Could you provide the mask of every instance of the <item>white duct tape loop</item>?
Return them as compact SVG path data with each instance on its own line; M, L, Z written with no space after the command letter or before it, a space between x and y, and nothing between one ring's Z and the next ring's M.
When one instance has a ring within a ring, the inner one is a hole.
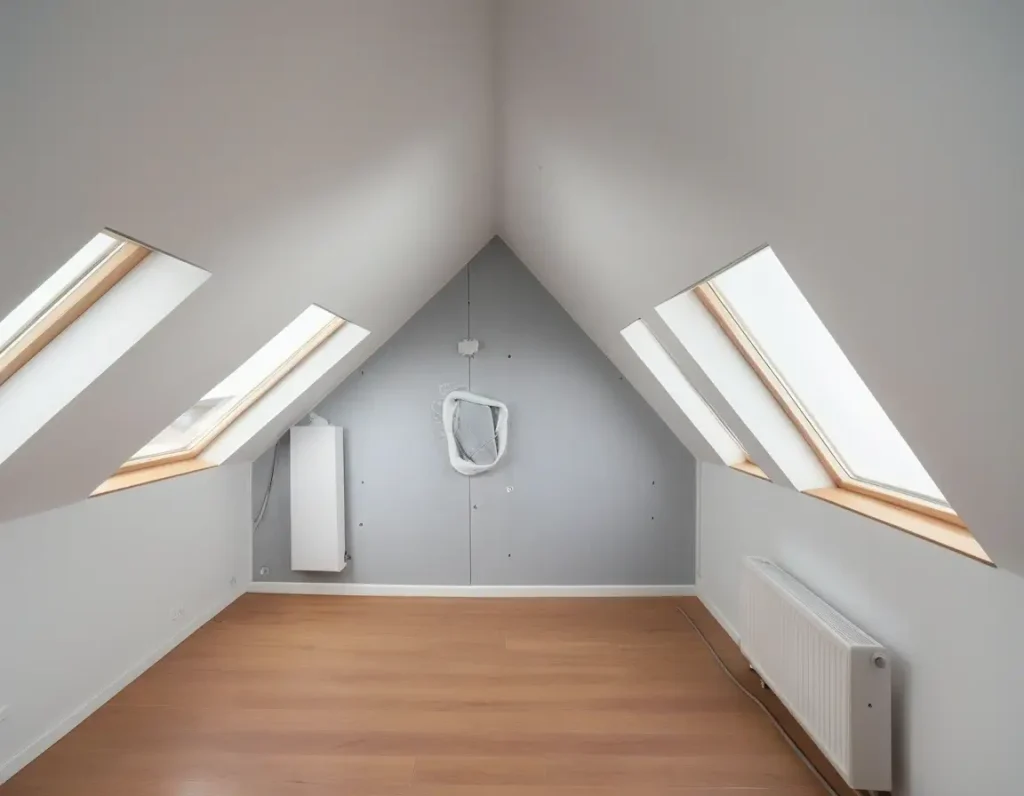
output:
M502 459L507 447L508 425L509 414L507 406L501 402L466 391L457 390L446 394L442 404L442 418L450 461L453 468L462 475L472 476L490 470ZM458 417L460 403L476 404L490 409L493 420L493 436L487 440L488 445L496 442L494 458L488 462L477 462L472 460L476 452L465 450L459 438Z

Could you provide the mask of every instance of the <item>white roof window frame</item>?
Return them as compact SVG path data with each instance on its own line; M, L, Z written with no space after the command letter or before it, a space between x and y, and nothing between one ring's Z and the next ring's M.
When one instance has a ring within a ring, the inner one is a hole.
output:
M655 306L648 322L654 328L664 327L667 331L666 345L681 365L685 362L692 382L703 387L703 392L753 455L772 482L802 491L833 485L828 474L773 397L697 297L691 287Z
M152 253L149 248L109 230L102 230L0 321L0 386L6 382Z
M762 478L767 478L763 470L753 462L742 442L711 404L692 383L666 347L659 339L646 320L641 318L635 321L620 331L620 335L718 457L723 464Z
M761 348L722 292L714 284L724 270L694 288L695 294L758 376L811 448L838 487L854 491L961 525L962 521L946 503L939 503L894 487L856 477L845 465L840 454L804 405L785 377ZM730 271L762 253L772 251L768 245L760 247L725 270ZM775 261L784 269L776 256Z
M194 467L175 467L183 472L217 464L201 460L202 455L218 438L306 359L346 325L345 320L314 304L296 318L293 323L300 320L303 314L315 308L321 311L326 317L309 336L264 377L230 404L213 425L192 438L182 447L162 453L132 457L119 468L115 476L189 462L195 462ZM229 377L243 368L263 351L262 347L238 367ZM273 343L273 337L266 345ZM281 333L287 330L287 325Z
M371 349L362 343L371 335L368 330L346 319L331 333L325 334L318 344L310 344L304 354L276 372L273 384L269 378L250 394L254 399L228 423L207 439L202 449L193 458L177 457L174 461L153 462L144 467L121 468L92 491L93 498L143 485L228 464L252 461L292 425L298 422L342 380L354 370Z
M763 245L688 290L697 299L777 404L791 425L799 434L832 482L831 486L799 489L805 493L875 519L990 565L991 560L970 533L965 523L948 505L881 484L854 478L785 380L761 350L714 283L717 277L771 247ZM827 334L828 328L818 319Z

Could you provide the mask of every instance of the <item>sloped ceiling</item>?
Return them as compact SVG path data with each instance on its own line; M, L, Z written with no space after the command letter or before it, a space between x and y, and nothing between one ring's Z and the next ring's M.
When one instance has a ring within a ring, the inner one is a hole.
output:
M1015 333L1024 272L1018 262L1022 241L1024 107L1018 90L1024 59L1014 34L1024 26L1024 9L999 2L816 3L809 0L751 3L710 0L305 0L301 3L102 0L4 4L0 11L0 102L3 109L0 314L7 311L97 230L109 226L213 272L211 280L21 451L1 489L32 489L41 508L83 497L132 452L312 301L372 330L359 359L381 344L497 231L685 441L693 430L620 339L619 330L659 302L763 243L770 243L947 496L1000 564L1024 572L1017 480L1024 368Z
M947 497L999 565L1024 572L1024 540L1018 466L1024 430L1021 402L1024 362L1018 338L1024 250L1024 103L1022 99L1024 6L997 2L864 3L568 0L519 0L500 5L499 117L503 144L502 236L621 370L664 413L664 398L617 333L646 310L765 242L773 248Z
M41 509L83 498L152 436L314 301L372 331L362 356L384 341L493 235L493 7L477 0L304 0L299 3L221 0L45 2L0 5L0 176L0 315L5 314L99 230L107 226L212 272L209 281L3 466L0 494L17 494L27 508Z

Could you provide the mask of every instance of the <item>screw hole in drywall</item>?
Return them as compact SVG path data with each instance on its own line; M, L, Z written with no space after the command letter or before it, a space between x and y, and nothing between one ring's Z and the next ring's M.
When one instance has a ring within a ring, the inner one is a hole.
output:
M264 566L260 568L259 572L261 576L265 576L270 574L270 569L268 566Z
M509 354L508 353L507 358L511 359L513 355Z
M359 527L363 527L363 523L361 522L359 523L358 524Z
M471 507L475 510L479 509L477 508L479 507L475 504Z
M655 518L653 515L651 518L652 521L656 519Z

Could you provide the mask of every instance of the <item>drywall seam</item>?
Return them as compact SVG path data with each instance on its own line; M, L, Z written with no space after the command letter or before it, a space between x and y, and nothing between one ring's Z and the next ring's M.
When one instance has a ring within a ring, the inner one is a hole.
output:
M59 722L0 765L0 785L9 779L67 734L197 630L226 608L245 592L245 584L233 588L226 600L216 600L204 610L199 612L195 619L135 663L127 668L122 674L80 705Z
M696 586L669 584L661 585L418 585L341 583L326 583L254 581L248 587L250 593L353 596L452 597L477 598L587 597L646 597L669 596L696 596Z
M531 585L693 584L694 461L614 367L505 246L496 238L404 327L314 410L346 430L346 542L352 560L343 576L292 572L287 549L290 521L287 455L284 448L265 520L256 535L253 580L261 582L349 582L374 584ZM496 470L467 479L450 468L439 416L439 399L455 388L500 398L520 420L510 425L508 450ZM256 466L255 499L259 504L273 455L269 450ZM481 349L472 359L458 355L456 344L461 339L478 339Z

